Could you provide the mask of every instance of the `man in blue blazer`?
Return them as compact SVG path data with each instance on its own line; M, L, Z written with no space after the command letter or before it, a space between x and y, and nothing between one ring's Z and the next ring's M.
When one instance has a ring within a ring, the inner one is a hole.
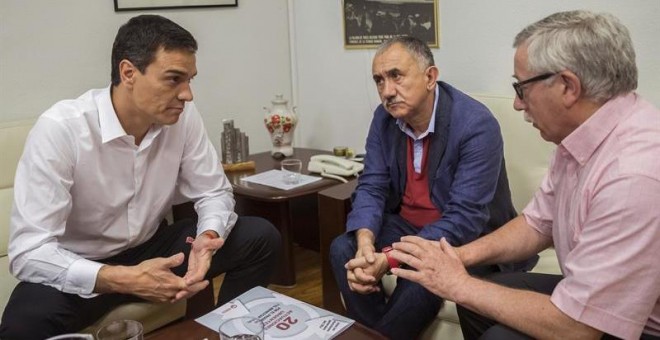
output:
M365 168L353 197L353 209L348 218L346 233L334 240L330 249L330 257L335 277L345 300L349 316L393 339L414 339L434 317L442 304L442 300L418 284L399 278L393 295L386 299L380 283L382 277L398 264L394 258L388 256L389 246L405 235L417 235L426 239L438 240L444 236L453 246L462 245L488 233L516 216L511 200L504 163L502 139L497 121L485 106L444 82L436 82L439 73L430 50L423 41L410 37L397 37L384 42L375 53L372 72L382 103L375 111L366 143ZM514 268L513 264L473 268L473 274L480 275Z

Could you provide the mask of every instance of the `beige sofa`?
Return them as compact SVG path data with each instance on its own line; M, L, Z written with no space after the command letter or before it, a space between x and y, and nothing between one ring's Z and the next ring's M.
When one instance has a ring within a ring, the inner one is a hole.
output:
M26 120L12 122L0 123L0 148L3 160L0 164L0 317L1 317L10 295L18 281L9 272L7 249L9 234L9 225L10 215L13 199L13 183L16 167L23 150L24 143L29 131L34 123L34 120ZM93 325L87 328L86 332L93 333L101 325L120 319L130 319L137 320L143 323L145 332L151 331L186 315L186 300L175 304L165 303L160 304L152 303L134 303L121 306L113 310ZM209 299L208 290L205 295L199 295L198 299ZM193 301L189 304L204 305L206 302ZM202 311L188 311L193 314L198 314ZM211 287L210 298L213 299ZM212 306L212 300L208 302Z

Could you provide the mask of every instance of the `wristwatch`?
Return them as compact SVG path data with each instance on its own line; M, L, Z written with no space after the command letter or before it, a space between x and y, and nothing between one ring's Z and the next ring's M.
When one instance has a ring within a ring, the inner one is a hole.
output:
M385 254L387 261L389 265L389 268L386 274L390 275L392 274L391 269L394 268L399 268L400 266L400 262L393 257L388 253L394 249L390 246L388 246L381 249L382 253Z

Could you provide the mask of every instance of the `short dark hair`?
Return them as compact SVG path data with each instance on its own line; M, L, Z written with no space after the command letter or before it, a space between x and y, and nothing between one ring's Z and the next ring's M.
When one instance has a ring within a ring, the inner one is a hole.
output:
M397 36L384 41L378 48L374 56L378 56L396 44L401 44L417 61L422 70L435 65L433 55L427 44L421 40L415 37L405 35L401 36Z
M140 72L144 73L147 66L154 61L156 52L162 47L165 51L178 50L184 50L194 54L197 50L197 43L193 36L187 30L170 20L161 16L155 15L141 15L132 18L120 27L114 41L112 50L111 63L111 81L114 86L119 85L121 81L119 73L119 63L124 59L128 60L135 65Z

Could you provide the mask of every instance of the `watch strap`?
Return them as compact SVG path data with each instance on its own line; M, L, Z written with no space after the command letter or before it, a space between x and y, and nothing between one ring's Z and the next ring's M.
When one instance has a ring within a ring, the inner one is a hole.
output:
M401 267L399 261L394 258L390 255L390 251L394 249L390 246L388 246L381 249L382 253L385 254L389 267L390 270L388 270L387 274L391 274L391 269L393 268L397 268Z

